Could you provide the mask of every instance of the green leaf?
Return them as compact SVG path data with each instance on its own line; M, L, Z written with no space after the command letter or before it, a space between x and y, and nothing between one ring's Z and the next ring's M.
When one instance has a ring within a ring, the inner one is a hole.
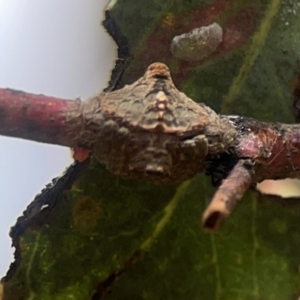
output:
M72 166L62 178L58 180L39 195L19 220L11 233L16 250L16 261L3 282L5 300L34 299L44 300L77 299L184 299L251 300L255 299L280 300L296 299L300 292L299 253L300 233L297 226L300 219L300 207L298 203L260 195L254 191L249 191L217 235L205 234L200 227L201 215L214 193L209 180L203 174L177 185L155 185L139 180L124 180L110 174L93 159L86 165ZM119 53L125 61L126 68L118 80L113 80L118 87L136 80L151 62L160 61L169 64L176 85L195 101L206 103L218 112L244 115L267 121L292 122L290 83L298 66L300 43L300 8L297 1L279 0L217 0L213 1L145 0L119 0L111 2L105 23L119 44ZM215 52L201 61L183 61L171 55L170 48L173 37L216 22L223 28L223 42Z

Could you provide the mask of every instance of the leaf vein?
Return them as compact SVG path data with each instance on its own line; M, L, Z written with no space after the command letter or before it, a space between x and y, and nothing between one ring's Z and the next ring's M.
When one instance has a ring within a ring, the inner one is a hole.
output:
M236 97L239 93L252 67L254 62L263 46L270 30L272 22L274 18L277 14L279 10L281 2L280 0L272 0L269 5L266 11L265 17L264 17L258 30L254 35L252 39L252 42L247 53L246 54L243 61L238 74L234 79L230 87L228 94L224 97L223 104L221 109L221 113L227 113L232 105Z

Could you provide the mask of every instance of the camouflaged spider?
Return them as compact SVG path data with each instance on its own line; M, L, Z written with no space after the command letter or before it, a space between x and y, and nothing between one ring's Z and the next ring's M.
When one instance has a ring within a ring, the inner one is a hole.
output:
M182 181L193 177L199 172L203 171L206 167L205 163L207 156L221 153L231 145L238 133L227 119L222 119L212 110L203 104L198 104L176 89L167 66L161 63L153 63L148 68L143 77L132 84L113 92L101 94L91 98L82 105L83 123L80 127L86 129L81 131L73 130L77 135L71 137L89 147L92 141L97 141L93 147L93 154L101 163L105 164L108 170L115 174L128 178L144 178L159 183ZM69 115L69 121L74 127L79 127L73 115ZM91 126L96 134L91 137ZM73 110L78 111L78 106Z

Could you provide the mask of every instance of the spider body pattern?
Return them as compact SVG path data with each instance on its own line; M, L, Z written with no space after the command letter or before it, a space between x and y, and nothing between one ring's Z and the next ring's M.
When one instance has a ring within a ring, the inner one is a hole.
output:
M182 181L193 177L205 168L205 161L208 154L216 154L223 151L234 141L236 134L234 127L226 120L220 119L218 115L208 107L203 104L198 104L177 89L172 80L168 67L162 63L153 63L148 68L144 75L134 83L116 91L100 94L87 100L83 108L84 124L83 128L94 126L98 137L90 137L91 132L81 132L77 138L82 141L86 138L86 145L92 140L97 141L93 146L93 155L113 173L128 178L144 178L159 183Z

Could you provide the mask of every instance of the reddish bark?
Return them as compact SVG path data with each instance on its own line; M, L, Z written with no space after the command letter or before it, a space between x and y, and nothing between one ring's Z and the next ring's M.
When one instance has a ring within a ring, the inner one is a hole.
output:
M300 178L300 125L261 122L254 119L229 116L219 116L209 108L200 104L199 109L207 112L210 117L203 124L203 115L201 121L203 126L200 140L206 143L208 148L212 151L209 155L204 150L203 159L198 161L204 169L197 168L193 174L209 168L212 175L220 167L226 170L221 179L225 179L221 185L204 215L203 220L204 227L209 231L216 231L222 220L230 214L237 202L250 185L266 179L275 179L291 177ZM74 147L74 159L81 161L87 159L94 146L107 142L108 147L112 147L111 139L119 134L125 139L130 137L135 130L143 137L143 132L134 127L134 119L128 115L124 120L115 113L114 106L119 107L114 101L121 101L125 96L127 105L131 105L128 101L132 89L137 91L142 81L142 88L139 95L133 93L133 104L137 98L142 103L144 98L151 93L151 84L146 88L149 79L146 75L135 83L115 92L99 94L84 102L67 100L5 89L0 89L0 134L60 145ZM201 144L182 142L179 138L178 151L185 151L182 143L194 147L195 153L203 150ZM177 96L188 101L184 104L199 107L183 94L177 91ZM119 153L113 151L108 153L107 161L101 163L111 163ZM184 120L185 116L181 114L176 114L176 122L180 123ZM110 104L111 113L103 111L108 100ZM154 80L166 80L166 77L153 77L149 76ZM174 85L168 85L164 84L166 89L175 89ZM179 181L180 177L174 176L171 181ZM126 158L130 155L134 156L136 152L126 153ZM190 171L185 163L186 169L181 171ZM228 130L233 133L228 137ZM140 173L147 178L147 173ZM197 113L195 119L201 116ZM132 125L124 129L128 124Z
M228 217L236 205L238 200L240 200L244 194L248 189L252 183L251 172L251 164L250 166L250 170L247 169L247 165L249 165L249 162L244 160L240 160L231 171L228 176L222 183L215 194L210 204L205 211L203 215L202 222L204 229L209 232L213 232L218 230L221 222Z
M296 124L266 123L251 119L236 117L229 117L235 125L239 134L234 146L234 152L238 159L238 163L233 167L229 174L224 180L216 192L210 204L203 215L202 222L204 228L210 232L214 232L218 230L222 221L229 216L232 211L239 200L250 186L266 179L300 178L300 125ZM247 158L248 164L244 165Z
M300 125L296 124L266 123L251 119L247 119L241 118L240 123L238 127L242 126L243 128L238 142L235 146L235 152L238 157L244 158L244 157L253 159L254 169L253 182L259 182L266 179L300 178Z
M0 134L7 136L21 138L41 142L66 146L71 146L71 142L67 135L66 115L69 110L72 101L58 98L43 96L45 95L37 95L9 89L0 89Z

